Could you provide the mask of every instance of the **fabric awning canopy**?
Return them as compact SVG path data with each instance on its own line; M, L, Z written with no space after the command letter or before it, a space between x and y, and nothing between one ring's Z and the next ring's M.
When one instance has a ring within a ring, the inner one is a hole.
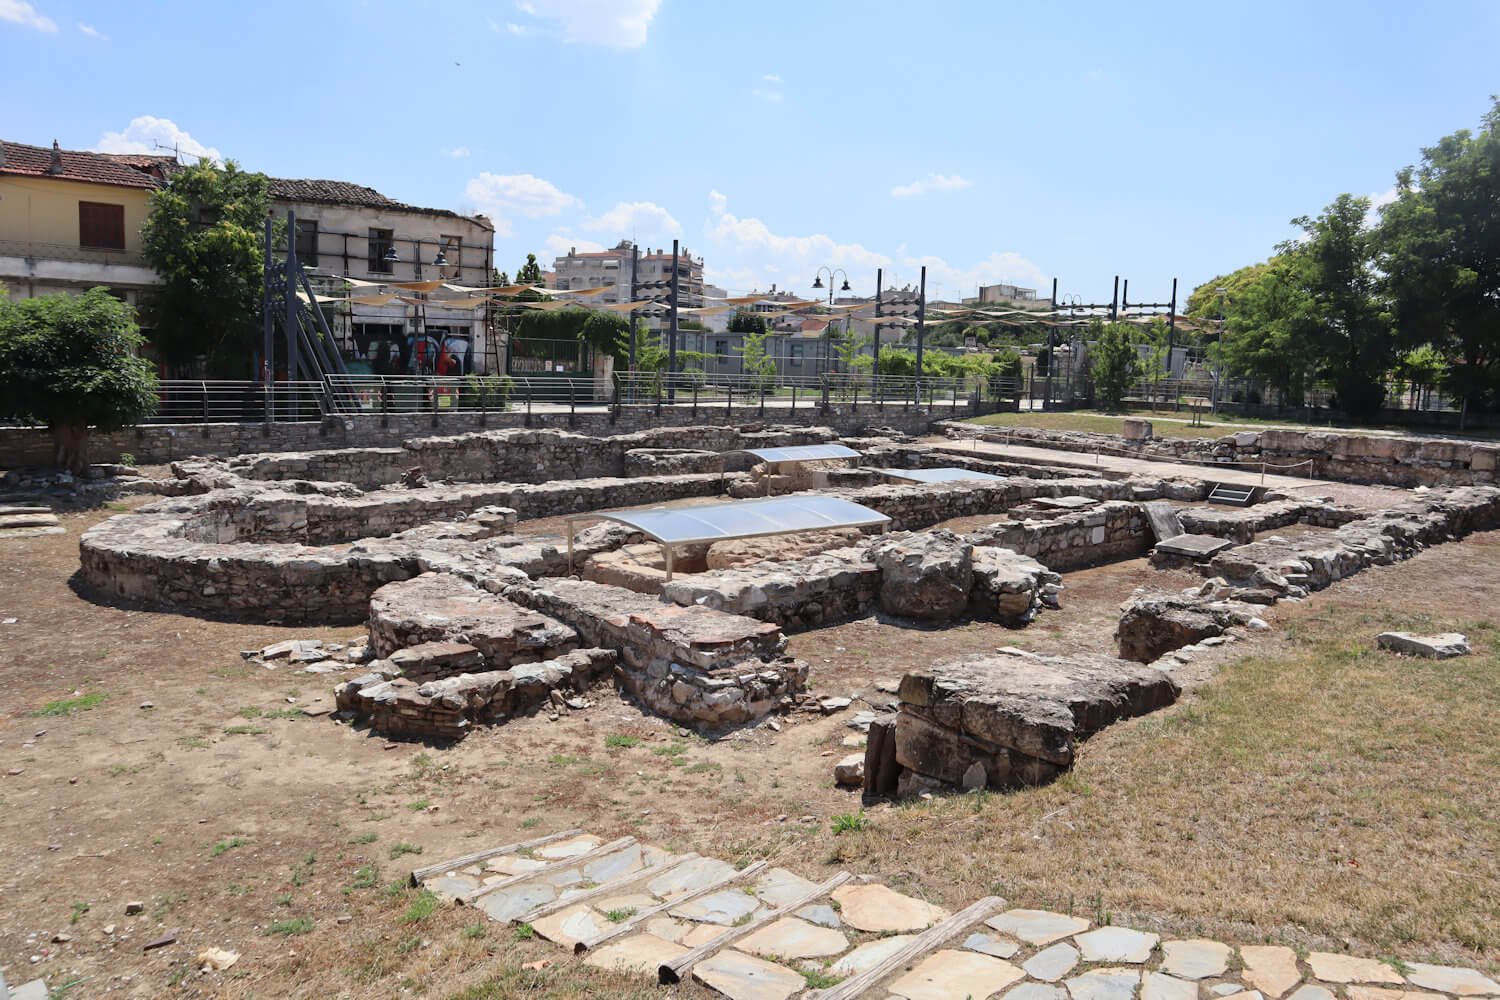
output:
M397 288L412 291L430 292L444 286L445 282L441 279L405 282L387 282L386 287Z

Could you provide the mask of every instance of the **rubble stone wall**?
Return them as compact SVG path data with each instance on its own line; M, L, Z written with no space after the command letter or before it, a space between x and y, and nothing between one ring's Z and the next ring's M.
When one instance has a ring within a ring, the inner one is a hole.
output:
M1208 463L1202 475L1212 480L1212 464L1239 463L1257 469L1265 462L1269 470L1287 475L1409 487L1495 483L1500 446L1490 442L1417 437L1273 429L1239 432L1217 438L1156 438L1132 442L1123 436L1025 427L987 428L961 423L943 423L944 432L957 439L970 437L1085 453L1102 452L1157 460Z
M1063 514L1048 520L1003 520L971 532L968 537L976 544L1005 548L1036 559L1053 571L1065 571L1144 554L1153 545L1150 527L1140 504L1130 500L1110 500L1091 509Z

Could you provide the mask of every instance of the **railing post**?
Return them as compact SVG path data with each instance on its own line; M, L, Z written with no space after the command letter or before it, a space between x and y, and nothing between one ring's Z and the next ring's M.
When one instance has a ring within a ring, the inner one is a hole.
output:
M955 381L952 388L951 413L956 415L957 411L957 382Z
M851 412L856 413L858 412L858 381L853 381L853 388Z
M576 390L575 381L571 376L568 380L569 390L569 427L576 427Z
M430 420L433 427L438 426L438 391L436 381L429 381L428 385Z
M483 376L477 380L480 409L480 427L487 426L487 406L488 386Z
M530 379L525 379L526 391L526 409L525 426L530 427L532 424L532 403L533 387Z
M382 375L379 388L380 402L381 424L382 428L389 426L390 397L390 388L388 379Z
M692 387L691 411L694 418L697 416L697 410L699 386L695 381Z
M795 413L797 396L797 386L795 381L792 386L791 408L791 412Z
M821 376L821 403L822 409L825 415L830 411L830 386L826 370Z
M201 419L204 424L209 423L209 409L208 390L206 381L200 381L201 401Z
M760 394L759 411L759 416L763 418L765 414L766 388L763 378L759 383Z
M612 380L612 393L609 422L612 425L617 423L620 412L621 398L620 383L617 374Z

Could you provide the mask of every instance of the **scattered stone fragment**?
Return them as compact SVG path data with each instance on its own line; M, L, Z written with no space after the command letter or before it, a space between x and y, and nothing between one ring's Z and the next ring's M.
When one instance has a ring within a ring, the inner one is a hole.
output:
M1104 927L1078 936L1076 940L1084 962L1120 962L1136 964L1146 962L1159 941L1158 935L1120 927Z
M843 921L858 930L873 932L900 932L919 931L949 916L947 910L896 892L881 884L873 883L865 885L843 885L833 892L833 899L841 905L840 913Z
M1141 973L1135 969L1102 968L1087 972L1066 982L1072 1000L1132 1000L1141 979Z
M240 953L215 947L210 947L199 953L197 957L198 962L205 967L213 970L220 971L230 968L238 961Z
M1405 654L1440 659L1469 655L1472 651L1465 636L1459 633L1445 633L1430 635L1421 635L1409 632L1393 631L1379 634L1376 639L1379 648Z
M1021 966L1029 976L1045 982L1056 982L1072 971L1079 961L1080 955L1079 951L1068 943L1057 943L1039 952Z
M175 929L164 933L153 939L145 943L142 947L143 952L149 951L176 943L179 931Z
M1020 969L1006 961L979 953L949 949L944 949L928 956L908 973L897 979L888 987L891 993L909 1000L950 1000L967 997L978 1000L991 996L1024 977Z
M1196 980L1221 975L1226 971L1231 950L1228 946L1213 940L1172 940L1163 944L1164 961L1160 967L1162 972L1179 978Z
M806 982L803 976L787 968L732 950L727 950L696 963L692 974L694 978L734 1000L784 1000L805 987Z
M12 989L9 994L10 1000L49 1000L51 993L43 979L37 979Z
M1246 946L1240 946L1239 951L1245 965L1241 978L1245 983L1262 991L1274 998L1279 997L1301 981L1301 974L1297 968L1295 952L1291 948L1280 946Z
M863 785L865 758L863 753L849 755L838 761L834 769L835 782L840 786L849 787L858 787Z
M1447 967L1422 963L1406 963L1406 977L1412 984L1428 989L1461 996L1500 996L1500 984L1473 969L1456 967Z
M852 699L845 697L830 697L819 700L819 707L824 714L832 714L847 709L852 703Z
M126 915L135 915L144 911L144 902L140 901L130 901L125 904L124 911Z
M1316 978L1324 982L1339 983L1388 983L1404 985L1404 979L1391 966L1377 960L1323 952L1310 952L1307 961Z
M989 927L1017 938L1030 945L1043 946L1086 930L1091 925L1087 919L1040 910L1022 909L1013 909L989 919L986 923Z

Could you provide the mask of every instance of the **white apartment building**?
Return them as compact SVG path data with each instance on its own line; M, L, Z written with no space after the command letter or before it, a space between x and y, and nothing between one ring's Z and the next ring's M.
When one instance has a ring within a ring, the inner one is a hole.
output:
M579 252L572 246L567 254L554 260L555 288L560 289L608 288L589 300L603 305L648 300L661 305L669 304L671 295L672 255L670 249L637 248L630 240L621 240L613 249ZM678 253L678 308L695 308L704 305L703 257L694 258L684 247ZM639 314L652 330L665 330L669 324L667 309L644 307Z

